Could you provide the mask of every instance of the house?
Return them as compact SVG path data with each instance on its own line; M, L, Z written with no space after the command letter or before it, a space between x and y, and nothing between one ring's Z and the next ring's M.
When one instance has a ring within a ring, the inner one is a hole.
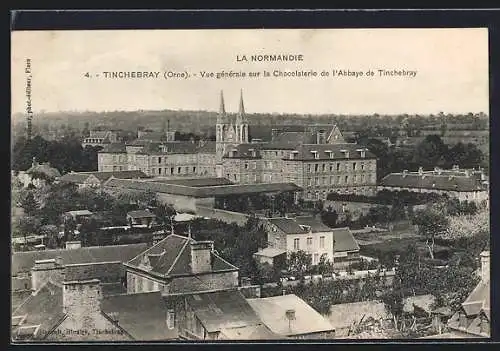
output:
M265 263L273 266L279 269L286 269L286 250L279 249L270 247L268 247L259 250L259 251L253 254L255 261L261 264Z
M87 210L73 210L75 211L71 211L65 212L64 216L73 220L77 223L81 223L86 220L90 219L93 214L91 211Z
M485 177L480 175L480 171L470 170L461 170L457 165L450 170L443 170L436 168L431 171L425 171L421 168L416 172L409 172L406 170L400 173L392 173L387 175L380 181L379 190L383 189L400 191L405 190L415 192L445 194L452 198L456 198L462 201L466 201L481 202L489 198L488 182Z
M261 320L240 291L235 290L220 291L192 294L184 296L185 308L180 311L179 316L179 333L181 337L193 340L262 340L279 339L280 336L272 332Z
M167 340L176 339L177 335L175 328L171 328L168 323L168 310L159 292L127 295L110 295L103 293L103 286L100 282L117 274L104 265L100 265L102 269L97 269L92 265L72 265L63 267L59 276L53 275L12 312L11 327L13 342L32 341L129 341L133 340L140 341Z
M91 130L89 137L85 138L82 143L82 147L84 148L87 146L99 146L103 147L111 143L116 143L120 141L120 131L108 130Z
M316 311L296 295L286 295L263 298L246 299L265 325L274 333L281 336L296 339L333 339L335 335L335 330L328 320Z
M229 263L214 252L212 241L196 241L189 237L172 234L124 264L127 271L127 293L133 293L149 291L161 291L163 295L187 293L215 290L224 290L239 287L239 272L238 268Z
M33 157L32 166L27 170L23 172L19 172L18 178L25 188L31 185L35 187L35 188L39 188L58 179L61 175L59 171L55 168L51 167L50 163L43 163L41 164L37 162L35 157Z
M123 170L121 171L99 172L71 172L66 174L59 178L59 182L74 184L81 188L88 188L86 187L95 188L99 187L103 184L110 178L125 179L140 179L149 178L146 174L140 171L134 170L131 171Z
M31 273L40 269L40 265L35 262L40 261L51 261L50 265L56 266L56 259L58 263L58 266L74 264L83 264L109 262L123 262L131 259L147 249L147 244L131 244L129 245L99 246L91 247L82 247L70 250L66 249L55 249L39 251L35 251L13 252L12 257L11 271L12 277L12 290L13 305L20 303L19 298L27 292L31 293L40 287L39 278ZM126 272L124 267L121 272L121 279L126 279Z
M145 225L149 227L150 226L154 223L156 219L156 215L153 213L147 210L134 210L136 211L131 211L127 213L127 222L131 225Z
M277 249L285 250L289 253L291 252L304 251L308 253L312 256L312 264L315 265L319 263L322 256L325 255L326 259L333 263L335 268L342 268L350 264L359 260L359 251L360 249L349 228L330 228L326 226L317 218L308 216L300 216L293 218L282 217L278 218L269 218L263 221L268 235L268 246Z
M490 337L491 333L490 288L490 251L485 251L481 253L481 280L463 303L460 309L450 319L447 326L451 331L451 337L460 337L473 338Z

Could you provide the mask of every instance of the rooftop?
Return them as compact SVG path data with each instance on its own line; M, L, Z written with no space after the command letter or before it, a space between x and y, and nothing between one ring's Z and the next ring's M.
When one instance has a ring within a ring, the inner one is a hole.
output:
M271 183L249 184L231 185L209 186L201 186L197 187L172 184L168 184L161 182L156 182L135 180L115 179L110 179L105 183L105 187L112 188L123 188L132 190L151 191L159 193L163 193L202 198L209 197L235 195L236 194L247 194L273 192L288 191L297 191L302 189L293 183Z
M48 177L53 179L57 178L61 176L60 172L55 168L51 167L48 163L44 163L42 164L36 164L31 166L26 172L27 174L34 175L42 174Z
M254 255L272 258L281 255L286 254L286 250L277 249L275 248L268 247L263 249L262 249L255 253L254 254Z
M65 182L80 184L84 183L88 178L92 176L96 178L101 182L104 182L111 178L126 179L136 179L149 178L144 172L136 170L126 170L124 171L119 171L97 172L71 172L66 174L60 178L60 181Z
M14 276L24 272L29 272L35 264L35 261L39 260L54 259L61 256L64 265L83 263L114 262L116 261L125 262L131 259L147 249L147 244L142 243L139 244L86 247L68 250L69 249L61 249L37 251L14 252L12 255L12 275Z
M279 335L286 336L301 335L322 332L327 332L334 331L334 328L329 321L296 295L291 294L289 295L277 296L264 298L246 299L266 326L273 332ZM295 319L289 321L287 317L287 311L295 310Z
M260 325L262 322L242 294L236 290L224 291L187 295L187 302L193 310L196 316L200 321L208 332L215 332L224 329L229 329Z
M141 253L125 264L136 268L143 269L144 263L148 263L149 267L146 271L155 273L164 276L187 275L191 275L191 255L190 248L188 244L195 241L187 237L171 234L155 245ZM221 271L236 270L239 269L224 260L213 252L211 254L213 259L212 266L212 272Z
M127 213L127 216L134 218L151 218L156 217L155 214L147 210L135 210Z
M469 192L486 190L481 183L476 177L468 176L453 176L442 174L440 175L436 174L412 172L404 173L392 173L386 176L381 180L380 185L388 187L409 188L431 189L447 191L456 191Z
M168 329L166 322L167 320L167 307L164 300L159 292L146 292L148 293L127 294L103 297L101 308L102 312L130 334L135 340L144 341L164 340L177 338L177 333L175 329Z
M228 185L232 185L232 182L225 178L192 178L176 179L158 178L154 178L150 181L168 184L179 185L190 187L202 187L213 186Z

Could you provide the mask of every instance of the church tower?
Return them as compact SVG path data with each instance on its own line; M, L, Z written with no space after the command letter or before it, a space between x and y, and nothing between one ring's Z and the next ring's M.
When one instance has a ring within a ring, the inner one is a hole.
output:
M227 154L229 147L244 143L248 143L249 138L248 133L248 121L245 112L242 91L240 93L240 100L238 113L234 114L226 113L226 111L223 93L221 90L220 97L220 101L219 112L217 116L216 133L216 159L217 177L223 177L222 164L223 155Z

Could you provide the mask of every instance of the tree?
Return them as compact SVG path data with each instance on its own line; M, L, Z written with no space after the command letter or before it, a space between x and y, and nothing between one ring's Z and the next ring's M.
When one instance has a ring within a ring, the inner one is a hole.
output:
M309 271L312 263L312 259L311 255L301 250L296 251L298 252L291 252L289 255L287 265L291 272L296 272L299 276L303 276L305 272Z
M394 328L399 331L399 321L403 314L403 310L404 304L403 297L400 290L396 288L394 288L386 291L380 298L383 303L387 312L392 316L394 324Z
M21 195L20 200L20 206L28 216L34 216L37 212L39 209L39 204L34 195L33 191L28 190L25 194Z
M77 224L73 218L74 217L68 216L63 216L63 228L64 236L63 238L64 242L74 240L75 233L76 227L77 229Z
M446 232L448 225L448 219L442 204L433 204L425 209L416 211L413 220L413 224L418 226L418 234L425 238L431 259L434 259L434 252L435 238Z
M45 243L46 247L50 249L54 249L59 247L59 228L55 225L45 225L40 228L40 233L46 237L47 239Z
M327 255L328 254L322 254L316 268L317 272L322 275L331 274L333 271L333 264L328 260Z
M177 213L176 213L175 209L171 206L163 204L160 204L155 208L154 212L157 217L157 218L161 219L162 222L165 227L165 230L167 230L167 225L171 226L170 227L170 233L173 234L174 232L174 219Z
M79 229L80 233L80 237L82 242L82 246L89 246L92 244L97 244L97 233L99 229L99 226L97 222L94 218L89 218L82 223Z
M327 226L332 228L336 226L338 218L338 215L336 211L330 206L329 206L325 212L324 209L321 213L321 219L323 223Z
M22 233L25 241L26 243L27 236L31 234L35 234L39 232L41 225L41 221L37 218L33 216L22 216L24 217L19 217L17 225L18 230Z

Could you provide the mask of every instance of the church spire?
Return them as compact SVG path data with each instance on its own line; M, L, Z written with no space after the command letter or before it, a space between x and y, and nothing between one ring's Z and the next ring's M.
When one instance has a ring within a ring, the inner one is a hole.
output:
M224 113L225 115L225 108L223 92L221 89L220 94L220 103L219 114L223 115Z
M245 114L245 112L243 98L242 88L240 91L240 99L239 108L239 112L238 112L240 116L246 115Z

